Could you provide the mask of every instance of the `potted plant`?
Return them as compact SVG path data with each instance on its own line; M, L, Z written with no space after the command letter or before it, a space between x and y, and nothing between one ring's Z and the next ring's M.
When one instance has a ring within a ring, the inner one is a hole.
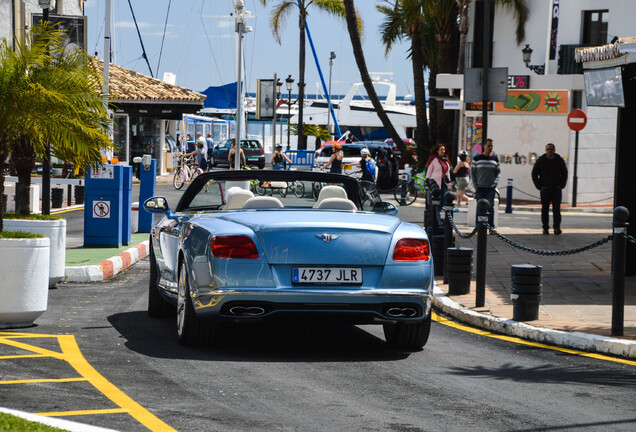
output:
M32 326L35 319L47 310L49 282L49 273L50 239L41 234L20 232L2 231L0 235L0 273L2 280L0 287L0 328L15 328Z
M9 231L35 233L41 234L50 239L49 282L49 287L53 287L65 278L65 272L66 228L67 224L66 220L59 216L53 215L42 215L38 214L20 215L8 212L4 214L3 229Z

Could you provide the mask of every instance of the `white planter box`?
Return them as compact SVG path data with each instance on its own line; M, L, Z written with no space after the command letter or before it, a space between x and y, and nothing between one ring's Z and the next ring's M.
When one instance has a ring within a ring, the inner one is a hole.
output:
M42 234L50 239L50 256L49 279L49 286L53 286L65 278L65 273L66 228L68 222L64 219L54 220L38 220L16 219L3 219L4 231L19 231Z
M49 238L39 238L35 239L0 239L0 300L0 328L15 328L32 326L34 320L47 310L49 284L49 274L50 242Z
M40 213L40 185L36 184L30 184L30 208L32 213ZM7 196L7 206L6 210L9 212L15 212L15 183L6 182L4 192Z

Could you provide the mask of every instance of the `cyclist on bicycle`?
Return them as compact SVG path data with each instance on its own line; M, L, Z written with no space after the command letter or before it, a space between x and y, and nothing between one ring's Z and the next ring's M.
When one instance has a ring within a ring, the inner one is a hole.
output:
M234 170L235 169L235 165L236 143L236 139L232 138L232 147L229 152L228 155L228 159L230 166L230 170ZM248 164L247 163L246 159L245 154L242 148L240 150L240 154L241 168Z
M179 156L184 157L195 156L195 160L198 166L203 172L207 172L207 157L206 153L205 146L202 142L197 142L197 148L191 152Z

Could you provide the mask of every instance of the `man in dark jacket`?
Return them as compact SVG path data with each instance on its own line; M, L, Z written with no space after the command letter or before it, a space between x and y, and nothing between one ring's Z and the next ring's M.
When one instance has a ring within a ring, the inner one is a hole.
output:
M535 186L540 192L542 208L542 213L541 217L543 229L543 234L549 234L549 208L552 203L554 235L558 235L562 233L560 226L561 222L561 218L560 207L562 199L562 189L566 186L568 175L567 167L563 159L560 155L555 153L555 145L549 142L545 148L545 154L538 158L532 170L532 179Z
M490 138L486 140L482 153L477 155L472 158L471 167L472 180L475 187L475 200L484 199L489 201L491 207L488 216L488 224L493 228L495 227L494 222L494 214L497 210L494 206L494 200L500 174L499 158L493 153L494 141Z

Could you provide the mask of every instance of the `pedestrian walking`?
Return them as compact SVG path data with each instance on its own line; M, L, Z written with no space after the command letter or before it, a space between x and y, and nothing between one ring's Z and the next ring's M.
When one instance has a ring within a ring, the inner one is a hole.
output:
M359 165L362 173L361 180L367 181L375 184L378 174L378 170L375 161L371 156L368 148L362 148L360 152L361 158Z
M498 158L493 152L494 142L492 139L487 139L483 149L483 153L474 156L471 163L471 171L473 184L475 188L475 199L487 199L491 207L488 217L488 222L490 226L494 228L494 213L496 210L494 206L495 190L498 184L500 173L500 166Z
M457 207L459 207L463 201L468 202L468 198L465 194L465 191L469 183L470 175L470 165L467 160L468 152L464 150L459 153L459 157L460 161L456 166L453 171L455 175L455 179L457 191Z
M438 143L432 150L426 165L426 177L435 180L441 192L440 198L443 200L451 180L450 174L451 170L451 167L446 154L446 148L444 144Z
M323 170L329 167L331 173L335 173L342 174L342 161L344 157L344 153L342 151L342 145L338 143L334 143L332 149L332 154L328 162L320 169Z
M236 141L237 140L233 137L231 143L232 147L228 153L228 160L230 167L229 165L230 170L234 170L235 168ZM242 148L239 149L240 153L240 162L241 170L247 163L245 155L245 154Z
M285 170L286 164L292 165L291 159L284 153L282 151L282 145L278 144L275 147L275 151L272 155L270 161L273 170Z
M532 179L535 186L540 192L541 204L542 205L541 218L543 230L543 234L549 235L549 211L550 205L552 205L554 234L559 236L562 232L561 227L561 218L560 207L562 199L562 189L566 186L568 175L566 164L562 157L555 153L556 149L554 143L548 143L545 147L545 153L538 158L532 170Z
M214 141L211 133L208 133L207 136L206 140L207 150L207 155L208 161L209 161L214 148Z

